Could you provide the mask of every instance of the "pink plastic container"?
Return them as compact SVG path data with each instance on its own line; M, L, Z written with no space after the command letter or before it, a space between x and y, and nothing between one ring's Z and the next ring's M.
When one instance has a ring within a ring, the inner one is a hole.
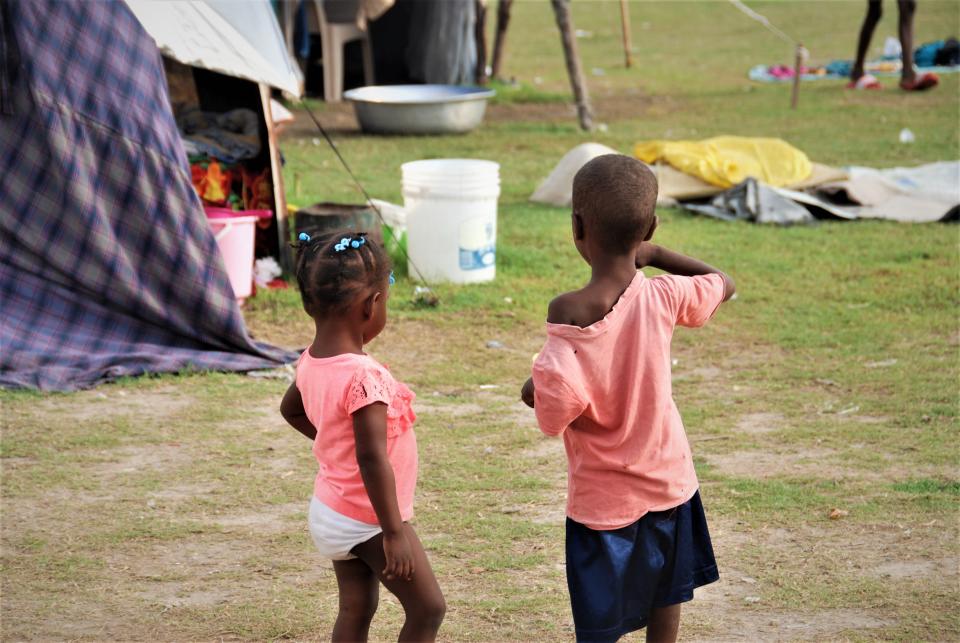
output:
M251 295L252 289L254 254L255 226L259 216L235 216L246 213L227 211L232 212L232 216L211 216L208 220L217 241L236 299L241 302Z
M227 208L217 207L205 205L204 208L208 218L213 219L230 218L244 216L253 216L260 219L270 219L273 215L272 210L241 210L237 211Z

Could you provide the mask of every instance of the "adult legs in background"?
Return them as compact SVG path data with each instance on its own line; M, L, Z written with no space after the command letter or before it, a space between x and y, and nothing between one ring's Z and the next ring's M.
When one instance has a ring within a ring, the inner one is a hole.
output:
M882 11L881 0L868 0L868 9L861 28L858 41L856 59L851 70L851 81L855 82L861 78L864 74L864 67L866 55L875 29L882 16ZM912 12L911 14L911 30L912 28ZM911 0L899 0L902 2ZM904 44L904 50L906 53L906 47ZM901 25L902 23L902 14L901 12Z
M339 610L331 638L334 643L345 642L367 641L369 628L378 606L379 594L379 580L367 564L358 559L334 561L333 565L339 587Z
M913 84L917 78L913 67L913 19L916 7L916 0L898 0L899 20L899 37L902 49L902 73L901 84Z
M414 555L414 573L412 579L408 581L400 579L388 580L381 574L386 565L383 549L382 534L376 536L356 547L352 550L400 602L405 612L406 621L399 635L398 641L434 641L446 611L445 601L421 543L413 529L405 522L404 527L405 533Z
M649 615L646 630L646 639L647 643L674 643L677 639L679 627L681 611L681 604L676 604L665 607L652 609Z

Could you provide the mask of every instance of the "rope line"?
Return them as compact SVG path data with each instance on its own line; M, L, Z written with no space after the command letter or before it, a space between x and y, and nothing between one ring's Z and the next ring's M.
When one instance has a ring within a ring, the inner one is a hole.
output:
M311 118L334 153L366 200L368 206L373 209L380 221L382 226L386 228L409 265L426 288L432 292L432 289L420 270L412 260L406 250L385 220L380 210L350 167L328 133L308 106L305 101L301 100L301 105Z
M741 0L729 0L731 4L737 8L747 16L763 25L778 37L787 42L796 45L800 45L800 42L792 38L771 23L769 19L745 5Z

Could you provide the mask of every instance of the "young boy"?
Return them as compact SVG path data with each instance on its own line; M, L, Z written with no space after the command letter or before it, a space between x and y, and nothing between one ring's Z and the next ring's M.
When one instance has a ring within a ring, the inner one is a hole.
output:
M574 177L572 219L574 243L593 273L584 288L557 296L548 307L546 343L535 361L532 378L522 387L522 400L535 409L538 424L545 435L563 435L568 461L568 492L566 534L567 579L578 641L615 641L623 634L647 626L647 641L676 641L681 603L693 599L693 589L719 579L687 439L671 390L671 339L675 326L701 327L734 292L733 280L707 264L649 243L656 228L657 179L645 165L630 157L612 154L590 160ZM649 265L672 274L648 279L638 270Z

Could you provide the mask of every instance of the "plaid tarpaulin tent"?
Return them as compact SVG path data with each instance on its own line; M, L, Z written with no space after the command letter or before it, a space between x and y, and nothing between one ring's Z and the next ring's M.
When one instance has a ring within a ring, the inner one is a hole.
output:
M251 341L234 297L214 239L191 183L186 159L170 108L160 56L154 43L124 3L42 0L0 2L0 387L75 390L125 376L190 369L240 371L271 367L293 360L294 354Z

